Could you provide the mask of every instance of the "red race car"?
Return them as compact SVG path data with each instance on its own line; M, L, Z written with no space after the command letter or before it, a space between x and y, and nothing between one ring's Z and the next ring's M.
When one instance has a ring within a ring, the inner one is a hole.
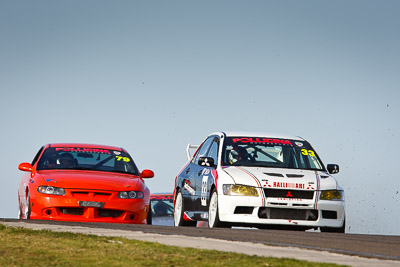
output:
M154 173L150 170L139 171L131 157L125 149L117 147L85 144L47 144L40 149L31 163L20 163L19 169L26 172L23 176L18 190L19 212L19 219L36 219L66 221L121 223L142 224L151 224L152 220L150 206L150 192L143 179L153 177Z

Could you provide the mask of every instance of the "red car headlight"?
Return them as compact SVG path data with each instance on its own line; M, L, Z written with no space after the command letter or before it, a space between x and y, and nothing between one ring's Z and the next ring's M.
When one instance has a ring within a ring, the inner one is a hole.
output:
M39 186L37 189L39 193L54 195L65 195L65 190L62 188L55 187L49 186Z
M144 197L144 196L143 192L139 191L123 191L118 193L118 198L125 199L140 199Z

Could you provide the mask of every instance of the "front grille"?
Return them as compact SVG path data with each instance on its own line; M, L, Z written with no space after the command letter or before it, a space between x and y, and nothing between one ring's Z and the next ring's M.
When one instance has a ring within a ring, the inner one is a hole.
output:
M60 212L64 213L62 214L73 215L83 215L84 211L84 209L82 208L59 208Z
M124 212L119 210L105 209L99 209L98 212L99 217L113 217L113 218L121 216L123 213Z
M258 214L259 218L272 219L280 219L295 220L299 220L316 221L318 218L318 212L317 210L305 209L299 209L277 208L260 208Z
M76 191L72 191L70 192L74 195L88 195L89 193L90 192Z
M266 197L280 198L287 198L306 199L313 199L314 193L314 191L295 190L287 189L284 190L280 189L264 189L264 192Z
M94 196L109 196L112 194L110 193L96 192L95 191Z

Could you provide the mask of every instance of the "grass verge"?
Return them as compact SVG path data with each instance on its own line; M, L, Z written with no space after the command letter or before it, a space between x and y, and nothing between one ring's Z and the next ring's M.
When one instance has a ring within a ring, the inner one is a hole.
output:
M46 230L33 230L16 227L10 227L0 224L0 266L303 266L340 266L334 264L314 263L292 259L271 258L208 250L185 248L163 245L156 243L124 239L125 238L104 237L92 235L76 234L64 232L54 232Z

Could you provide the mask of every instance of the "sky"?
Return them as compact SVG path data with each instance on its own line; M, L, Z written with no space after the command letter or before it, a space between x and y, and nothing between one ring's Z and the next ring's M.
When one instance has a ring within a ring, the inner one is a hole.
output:
M152 169L156 177L145 181L152 192L168 192L173 190L175 176L186 162L187 143L200 144L211 132L233 130L262 131L302 136L311 143L325 164L338 163L341 171L335 177L345 190L346 204L347 232L358 234L400 235L400 181L397 150L400 144L400 32L400 1L347 1L255 1L173 1L84 1L14 1L2 0L0 6L0 144L4 152L0 154L0 218L17 218L17 192L22 173L17 167L20 162L30 162L43 144L58 142L72 142L110 145L123 147L131 154L140 170Z

